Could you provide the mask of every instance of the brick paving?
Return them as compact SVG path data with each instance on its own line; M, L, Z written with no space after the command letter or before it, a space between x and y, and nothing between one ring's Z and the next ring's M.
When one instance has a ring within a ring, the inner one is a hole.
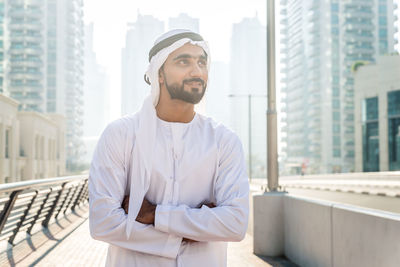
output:
M92 239L89 233L89 226L87 218L87 210L83 209L81 216L70 215L68 218L68 225L63 225L62 221L57 224L51 226L48 233L39 232L30 239L30 242L23 241L12 249L7 252L0 253L0 265L4 266L8 265L25 266L104 266L107 250L107 244L96 240ZM250 266L255 267L278 266L274 264L270 265L266 261L252 253L252 235L247 235L243 242L229 243L228 248L228 266L233 267Z
M107 244L99 241L93 240L90 236L88 222L87 220L53 250L49 255L38 263L42 266L104 266L105 259L107 251ZM243 241L238 243L230 243L228 247L228 267L239 267L244 266L261 267L272 266L267 263L252 253L252 239L250 235L247 235Z
M89 227L88 220L85 220L75 231L62 242L47 256L38 263L41 266L104 266L107 250L107 244L103 242L92 239L89 232Z

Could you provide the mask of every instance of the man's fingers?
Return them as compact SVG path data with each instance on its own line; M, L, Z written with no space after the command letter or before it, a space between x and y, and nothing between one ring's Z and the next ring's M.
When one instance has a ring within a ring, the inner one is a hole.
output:
M214 208L217 206L213 203L207 203L203 204L210 208Z
M128 212L129 206L129 195L126 195L123 200L121 205L127 215Z
M194 242L198 242L198 241L187 238L183 238L182 241L189 242L190 243Z

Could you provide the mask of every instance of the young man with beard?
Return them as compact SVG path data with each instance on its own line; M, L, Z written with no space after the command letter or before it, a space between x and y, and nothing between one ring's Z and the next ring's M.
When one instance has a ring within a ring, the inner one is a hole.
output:
M151 85L151 92L138 113L124 117L112 123L106 128L99 141L92 162L89 181L90 227L92 237L110 243L106 265L111 266L226 266L227 241L241 241L246 233L248 218L248 200L249 188L241 142L236 135L221 124L217 124L210 119L196 113L193 106L202 99L207 86L210 57L208 45L199 34L186 30L173 30L162 35L155 43L149 54L149 66L144 80Z

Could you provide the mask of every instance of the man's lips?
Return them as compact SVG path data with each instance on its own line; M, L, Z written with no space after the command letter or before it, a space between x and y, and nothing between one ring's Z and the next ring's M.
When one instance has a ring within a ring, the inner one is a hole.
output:
M192 87L200 87L204 84L201 82L194 81L192 82L186 82L185 85Z

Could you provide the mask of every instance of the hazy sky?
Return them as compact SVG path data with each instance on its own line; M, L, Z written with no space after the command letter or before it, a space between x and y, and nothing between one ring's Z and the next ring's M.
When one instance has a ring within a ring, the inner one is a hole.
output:
M210 44L212 59L228 62L229 58L229 52L232 24L239 22L245 17L253 17L257 15L262 24L266 26L266 0L207 0L197 1L167 0L148 0L144 1L138 0L116 0L112 1L98 0L84 0L84 9L85 23L94 22L94 50L97 55L98 62L106 68L110 77L110 95L111 119L118 118L120 110L120 79L121 49L124 45L128 22L135 22L138 13L145 15L151 15L167 23L168 17L175 17L181 13L187 13L189 16L200 19L200 32L203 36Z

